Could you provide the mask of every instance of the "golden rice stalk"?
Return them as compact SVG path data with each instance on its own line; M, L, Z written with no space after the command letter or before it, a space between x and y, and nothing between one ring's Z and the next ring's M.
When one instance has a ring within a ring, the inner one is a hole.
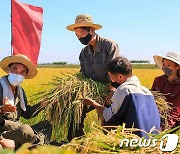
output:
M178 127L173 130L166 131L162 132L159 134L152 134L150 133L156 129L152 129L151 132L146 132L149 137L149 139L154 140L152 139L157 139L157 146L154 147L150 146L143 147L137 146L133 147L127 146L129 147L122 146L124 147L120 147L120 144L123 139L138 139L143 141L143 139L132 133L135 131L144 131L139 129L131 128L125 128L125 125L121 126L114 126L114 130L109 131L103 127L99 126L98 126L93 123L91 127L93 128L92 131L84 135L83 137L79 138L75 138L69 143L61 146L62 149L71 149L78 153L84 153L88 154L95 153L105 153L109 154L122 153L138 153L136 154L143 153L161 153L160 148L160 143L162 136L163 136L170 133L175 130L180 129ZM177 153L180 149L180 143L179 141L177 148L172 152ZM104 131L108 132L106 133L108 134L104 134Z
M165 129L169 128L168 127L168 118L170 115L170 111L172 110L171 103L167 102L165 95L157 91L151 91L155 99L155 101L159 111L161 119L163 119L163 124Z
M83 75L79 73L74 75L63 77L64 78L56 77L54 78L52 83L48 83L52 85L53 85L53 89L45 91L46 92L41 93L40 98L46 100L47 108L46 106L46 111L47 119L50 120L54 127L58 127L62 130L68 130L71 120L73 120L73 131L77 127L80 122L81 124L81 119L83 111L85 108L82 101L80 99L84 97L87 97L95 99L97 101L102 104L104 103L104 98L107 94L108 90L108 86L105 84L98 82L92 80L87 78Z

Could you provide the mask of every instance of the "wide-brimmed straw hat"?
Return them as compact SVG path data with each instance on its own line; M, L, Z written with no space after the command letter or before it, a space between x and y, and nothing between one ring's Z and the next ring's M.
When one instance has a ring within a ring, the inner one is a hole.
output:
M180 65L180 54L175 52L169 52L165 55L167 56L155 55L153 57L155 62L161 69L163 64L162 62L164 58L165 59L166 59L171 61L179 65Z
M14 63L20 63L24 65L28 68L28 73L26 77L24 78L29 79L34 78L37 74L37 70L35 66L32 64L27 56L21 54L17 54L17 55L5 57L5 58L1 60L0 65L2 69L3 70L7 73L9 73L8 67L9 69L9 64Z
M96 29L94 30L97 30L101 28L102 28L102 26L98 24L93 23L93 20L91 16L90 15L86 15L82 14L83 15L78 15L76 18L75 23L68 26L66 28L71 31L74 31L75 28L80 27L92 27Z

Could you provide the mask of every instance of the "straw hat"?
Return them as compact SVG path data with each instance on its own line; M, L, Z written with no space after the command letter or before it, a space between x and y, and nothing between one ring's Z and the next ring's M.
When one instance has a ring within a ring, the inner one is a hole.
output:
M28 69L28 73L26 77L26 79L30 79L35 77L37 74L37 70L35 66L30 62L29 58L24 55L20 54L15 55L6 57L5 58L1 60L0 65L3 70L7 73L9 73L8 66L9 68L9 64L14 63L20 63L25 65Z
M169 52L165 55L167 56L154 55L153 57L156 64L157 64L161 69L163 64L162 63L163 59L166 59L171 61L179 65L180 65L180 54L175 52Z
M92 27L96 29L94 30L97 30L101 28L102 28L102 26L98 24L94 24L93 21L92 17L89 15L78 15L76 18L75 23L68 26L66 28L71 31L74 31L75 28L80 27Z

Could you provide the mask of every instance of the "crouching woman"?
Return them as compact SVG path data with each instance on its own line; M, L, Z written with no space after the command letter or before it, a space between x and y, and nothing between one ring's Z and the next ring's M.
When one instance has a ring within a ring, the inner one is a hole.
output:
M175 52L169 52L164 56L156 55L153 57L157 65L161 68L164 73L162 76L160 76L156 77L153 83L151 90L160 92L161 93L166 97L167 102L168 102L172 103L170 105L172 108L168 117L168 128L172 128L180 125L180 54ZM162 124L161 126L163 130L165 125L164 122L164 121L162 118Z

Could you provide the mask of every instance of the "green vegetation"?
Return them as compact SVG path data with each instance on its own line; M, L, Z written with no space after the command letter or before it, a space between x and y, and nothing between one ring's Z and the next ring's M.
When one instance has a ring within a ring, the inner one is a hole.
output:
M158 69L160 68L156 66L158 65L152 64L132 64L134 70L135 69Z
M67 65L67 62L53 62L54 65Z
M142 64L144 63L149 64L151 62L148 60L133 60L129 61L132 63L136 63L137 65L137 63Z
M78 65L70 64L63 65L61 64L38 64L38 68L79 68L81 67L77 64Z

